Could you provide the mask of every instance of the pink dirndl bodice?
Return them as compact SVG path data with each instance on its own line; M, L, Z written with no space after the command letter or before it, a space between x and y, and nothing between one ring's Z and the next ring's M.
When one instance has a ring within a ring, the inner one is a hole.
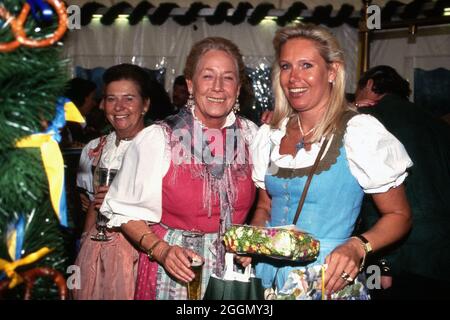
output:
M162 214L161 223L169 228L184 230L197 230L206 233L218 233L219 227L220 210L218 196L212 198L212 208L211 216L208 218L208 209L203 207L203 179L193 179L189 165L183 165L175 168L172 162L168 171L163 179L162 192ZM150 300L155 299L157 282L156 279L158 263L149 261L147 254L140 252L135 299L140 300ZM251 178L251 167L249 166L247 174L240 178L236 179L236 199L234 204L233 223L238 224L244 223L248 212L252 205L254 200L256 189ZM159 237L163 238L166 233L167 229L161 225L155 225L151 228Z

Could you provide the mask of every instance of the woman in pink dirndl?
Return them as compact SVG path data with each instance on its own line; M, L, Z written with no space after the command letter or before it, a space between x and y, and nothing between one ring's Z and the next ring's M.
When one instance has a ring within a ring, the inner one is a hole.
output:
M148 110L150 102L148 92L149 75L142 68L129 64L121 64L110 68L104 72L105 94L102 104L106 117L115 130L107 135L90 141L84 148L81 155L77 179L78 186L86 190L90 197L90 203L86 217L84 231L82 236L80 250L75 263L80 269L80 285L75 287L72 291L73 298L78 300L99 299L111 300L115 299L130 300L134 298L136 276L137 272L138 252L122 233L119 228L111 228L106 231L109 241L95 241L90 238L97 234L96 221L97 212L109 187L99 187L94 194L93 181L94 168L98 167L119 170L122 164L125 153L130 146L133 138L144 128L144 115Z
M181 247L183 230L195 230L204 234L203 250L199 253L204 262L201 289L202 297L212 273L221 276L223 272L225 249L221 240L227 227L234 223L244 223L255 196L255 187L252 181L249 151L249 145L257 129L256 124L233 113L238 107L238 96L242 82L245 78L243 61L238 49L232 42L223 38L205 38L194 45L187 59L185 70L190 96L187 106L177 114L143 130L128 149L126 161L111 187L101 209L102 213L109 218L109 227L119 227L141 249L135 299L187 299L186 283L193 279L194 274L190 268L190 259L198 255L192 251Z

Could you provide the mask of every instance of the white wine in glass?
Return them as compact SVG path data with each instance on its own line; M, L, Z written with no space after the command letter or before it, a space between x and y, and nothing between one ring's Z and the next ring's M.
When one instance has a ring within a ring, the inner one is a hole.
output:
M109 186L113 180L118 171L117 169L112 169L100 167L97 166L94 171L93 181L94 193L95 193L99 186ZM108 241L112 239L106 234L107 224L108 219L104 216L97 209L96 226L98 232L90 238L95 241Z

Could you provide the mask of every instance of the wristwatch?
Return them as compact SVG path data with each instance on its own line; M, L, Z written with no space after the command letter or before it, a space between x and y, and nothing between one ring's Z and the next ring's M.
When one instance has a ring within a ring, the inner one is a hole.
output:
M357 239L361 242L361 243L364 249L366 255L372 253L373 251L372 247L370 243L364 236L360 235L356 235L356 236L351 237Z

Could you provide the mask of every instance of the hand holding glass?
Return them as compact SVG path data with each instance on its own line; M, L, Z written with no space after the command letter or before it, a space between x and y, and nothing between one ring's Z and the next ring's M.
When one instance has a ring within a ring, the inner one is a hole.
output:
M201 300L201 294L202 274L203 262L200 257L203 251L204 241L204 237L202 233L191 231L185 231L182 235L182 246L191 250L200 256L191 259L191 268L195 275L195 277L192 281L188 283L188 300Z
M109 186L117 173L118 169L111 169L107 168L97 167L94 171L93 183L94 191L95 192L97 191L98 187L103 186ZM97 214L96 225L98 232L90 238L95 241L108 241L112 239L106 235L106 226L108 219L104 216L97 209Z

